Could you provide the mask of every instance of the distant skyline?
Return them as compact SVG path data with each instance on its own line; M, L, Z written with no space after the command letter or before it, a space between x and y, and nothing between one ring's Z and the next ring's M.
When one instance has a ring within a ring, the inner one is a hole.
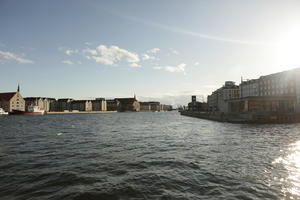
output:
M258 0L241 1L237 0L220 1L214 0L201 1L159 0L148 1L128 0L95 1L89 0L57 0L47 1L29 0L25 1L7 0L0 0L0 92L15 91L19 82L23 96L70 97L80 99L96 97L129 97L135 94L142 100L159 100L164 103L183 104L190 100L190 95L198 95L204 98L214 90L221 86L228 80L240 82L241 76L246 79L258 78L259 76L300 67L300 11L300 1Z

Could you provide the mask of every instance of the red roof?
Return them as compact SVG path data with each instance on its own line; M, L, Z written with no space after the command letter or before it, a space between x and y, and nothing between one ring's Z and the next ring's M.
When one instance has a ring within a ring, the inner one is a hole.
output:
M12 92L8 93L0 93L0 101L8 101L17 93L15 92Z

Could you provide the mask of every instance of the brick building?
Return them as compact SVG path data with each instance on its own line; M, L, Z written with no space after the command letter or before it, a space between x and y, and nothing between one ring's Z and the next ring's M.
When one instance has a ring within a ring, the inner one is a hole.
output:
M14 110L25 111L25 101L21 95L20 92L20 88L18 85L18 88L16 92L2 93L0 93L0 108L7 112L11 112Z

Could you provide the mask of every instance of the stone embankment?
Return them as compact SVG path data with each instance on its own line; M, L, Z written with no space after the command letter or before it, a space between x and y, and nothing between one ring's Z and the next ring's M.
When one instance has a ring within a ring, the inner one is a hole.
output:
M239 123L295 123L300 122L300 113L290 113L270 112L266 112L262 113L258 112L254 112L236 113L226 114L218 112L205 112L185 111L180 111L181 115L193 117L210 120L218 121L222 122Z

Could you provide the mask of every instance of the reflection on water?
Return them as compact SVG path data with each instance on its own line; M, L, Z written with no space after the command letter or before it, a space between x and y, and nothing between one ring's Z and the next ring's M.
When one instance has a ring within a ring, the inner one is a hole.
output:
M297 199L299 198L296 198L300 196L300 141L297 141L297 142L290 144L288 148L287 147L286 155L278 157L278 158L273 161L273 164L276 165L281 164L287 172L288 173L286 178L284 179L280 179L281 182L285 182L285 184L282 190L284 194L284 196L290 199Z
M221 123L182 116L176 112L166 112L164 113L122 113L100 114L27 116L9 116L0 118L0 200L22 200L26 199L35 200L72 200L103 199L108 200L125 199L180 199L184 200L213 199L231 199L235 200L246 199L300 199L300 133L300 124L257 125Z

